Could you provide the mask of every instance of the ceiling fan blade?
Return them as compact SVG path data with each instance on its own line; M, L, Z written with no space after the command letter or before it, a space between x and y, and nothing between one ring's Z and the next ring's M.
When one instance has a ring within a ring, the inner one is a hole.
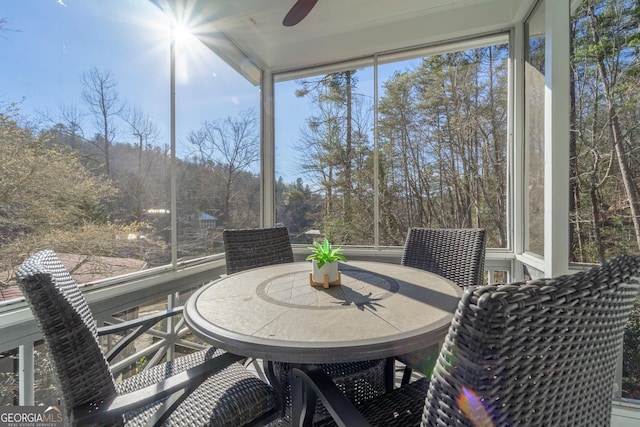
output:
M283 20L283 26L293 26L297 24L306 17L309 12L313 9L318 0L297 0L297 1L287 14Z

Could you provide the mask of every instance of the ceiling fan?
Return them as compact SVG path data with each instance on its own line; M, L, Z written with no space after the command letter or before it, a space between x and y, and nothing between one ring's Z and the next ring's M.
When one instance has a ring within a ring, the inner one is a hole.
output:
M314 7L318 0L297 0L296 2L286 15L283 20L283 26L293 26L297 24L304 19L307 15Z

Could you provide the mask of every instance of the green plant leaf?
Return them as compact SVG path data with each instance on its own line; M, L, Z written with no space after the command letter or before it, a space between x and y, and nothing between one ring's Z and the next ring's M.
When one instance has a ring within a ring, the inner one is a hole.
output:
M307 248L313 252L305 258L308 260L316 260L319 268L321 268L325 263L329 263L337 261L341 261L346 262L347 258L340 254L344 251L342 247L333 248L326 237L321 245L318 241L314 241L313 246Z

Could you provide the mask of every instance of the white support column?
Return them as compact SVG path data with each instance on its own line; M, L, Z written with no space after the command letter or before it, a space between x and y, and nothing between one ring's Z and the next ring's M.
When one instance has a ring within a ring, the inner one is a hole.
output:
M176 48L176 38L173 18L172 17L171 26L170 51L170 149L171 153L170 164L170 209L171 251L171 260L173 268L177 268L178 248L177 219L177 171L176 148Z
M526 235L528 231L526 227L527 203L528 195L526 183L526 149L524 128L525 92L525 80L524 76L525 64L525 32L523 23L519 23L514 28L511 39L511 54L510 80L511 88L509 100L511 116L509 122L510 126L509 165L510 163L509 184L511 189L509 196L511 201L507 204L511 210L509 217L510 231L509 236L514 253L519 255L524 252ZM512 266L511 277L515 280L521 280L523 276L522 264L516 260Z
M34 346L32 342L19 346L19 406L30 406L34 405L34 392L35 388L34 373Z
M261 107L260 111L261 133L260 175L261 189L261 227L270 227L275 225L275 144L274 137L274 89L273 74L267 70L263 70L261 80Z
M177 339L176 321L174 316L166 317L166 331L168 336L167 339L169 342L166 353L167 360L174 360L176 356L175 351L175 343ZM173 309L176 305L175 303L178 296L178 292L173 292L167 295L167 309L169 310Z
M570 7L569 0L547 0L545 5L545 147L544 208L544 275L549 277L568 273L569 245L569 110L570 106L569 87L569 41Z

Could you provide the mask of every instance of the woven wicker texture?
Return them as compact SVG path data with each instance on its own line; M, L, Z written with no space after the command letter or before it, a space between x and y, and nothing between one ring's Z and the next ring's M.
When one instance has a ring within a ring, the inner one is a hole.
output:
M42 333L52 359L55 372L59 380L65 405L68 409L93 402L98 402L116 395L116 391L114 381L97 339L96 324L83 295L54 252L47 249L38 253L23 263L17 270L17 282L31 308Z
M95 321L81 292L53 251L45 250L34 255L20 266L17 273L18 283L31 307L53 360L54 370L61 383L64 404L68 419L71 409L79 405L107 400L119 394L126 393L153 384L214 357L225 354L220 350L204 350L155 367L134 376L116 385L97 340ZM244 425L277 407L277 398L271 387L263 382L236 362L204 381L172 414L166 425L185 426L205 425L234 426ZM135 410L116 420L104 420L103 425L143 425L161 403L157 403Z
M257 267L290 262L294 261L289 234L286 227L224 230L223 236L228 275L234 273ZM385 374L384 369L385 360L377 360L355 363L324 365L326 371L341 388L349 391L350 397L359 402L378 394L381 389L384 393ZM286 404L286 411L290 410L290 394L289 389L290 367L287 363L273 362L273 370L284 389L284 400ZM323 416L327 413L320 404L317 408L318 416Z
M323 364L317 365L333 380L336 385L354 404L358 405L385 393L385 359L371 361L331 364ZM291 366L286 363L276 363L274 367L274 373L277 380L283 387L285 391L286 412L284 420L290 420L291 398ZM318 399L316 405L316 409L313 420L314 425L331 418L327 410Z
M561 277L507 285L488 285L466 290L457 310L431 379L423 415L423 426L470 426L474 425L460 410L457 401L458 397L476 395L496 426L522 425L531 426L610 426L612 391L617 359L621 350L625 324L640 286L640 258L623 255L588 271Z
M468 427L538 426L597 427L610 425L613 382L617 359L621 351L624 327L640 287L640 258L623 255L591 270L571 275L525 283L471 287L466 290L457 309L431 379L422 379L360 405L358 409L372 426L387 427L391 426ZM332 421L321 425L336 425ZM469 418L464 411L474 414Z
M274 228L248 229L223 230L223 238L225 251L227 275L253 268L270 265L284 263L289 263L294 261L293 254L288 231L286 227L278 227Z
M234 364L210 377L184 400L175 411L165 425L170 426L201 426L205 425L234 427L246 425L277 405L276 397L271 387L251 373L238 363ZM154 383L208 360L225 354L222 350L209 349L178 358L164 365L157 366L132 377L118 384L118 392L123 393L130 392ZM158 402L127 414L125 417L127 426L144 426L149 413L154 412L162 402Z
M446 278L461 286L479 285L484 283L485 237L485 229L441 229L411 228L407 234L401 264L407 266L414 267L434 273Z

